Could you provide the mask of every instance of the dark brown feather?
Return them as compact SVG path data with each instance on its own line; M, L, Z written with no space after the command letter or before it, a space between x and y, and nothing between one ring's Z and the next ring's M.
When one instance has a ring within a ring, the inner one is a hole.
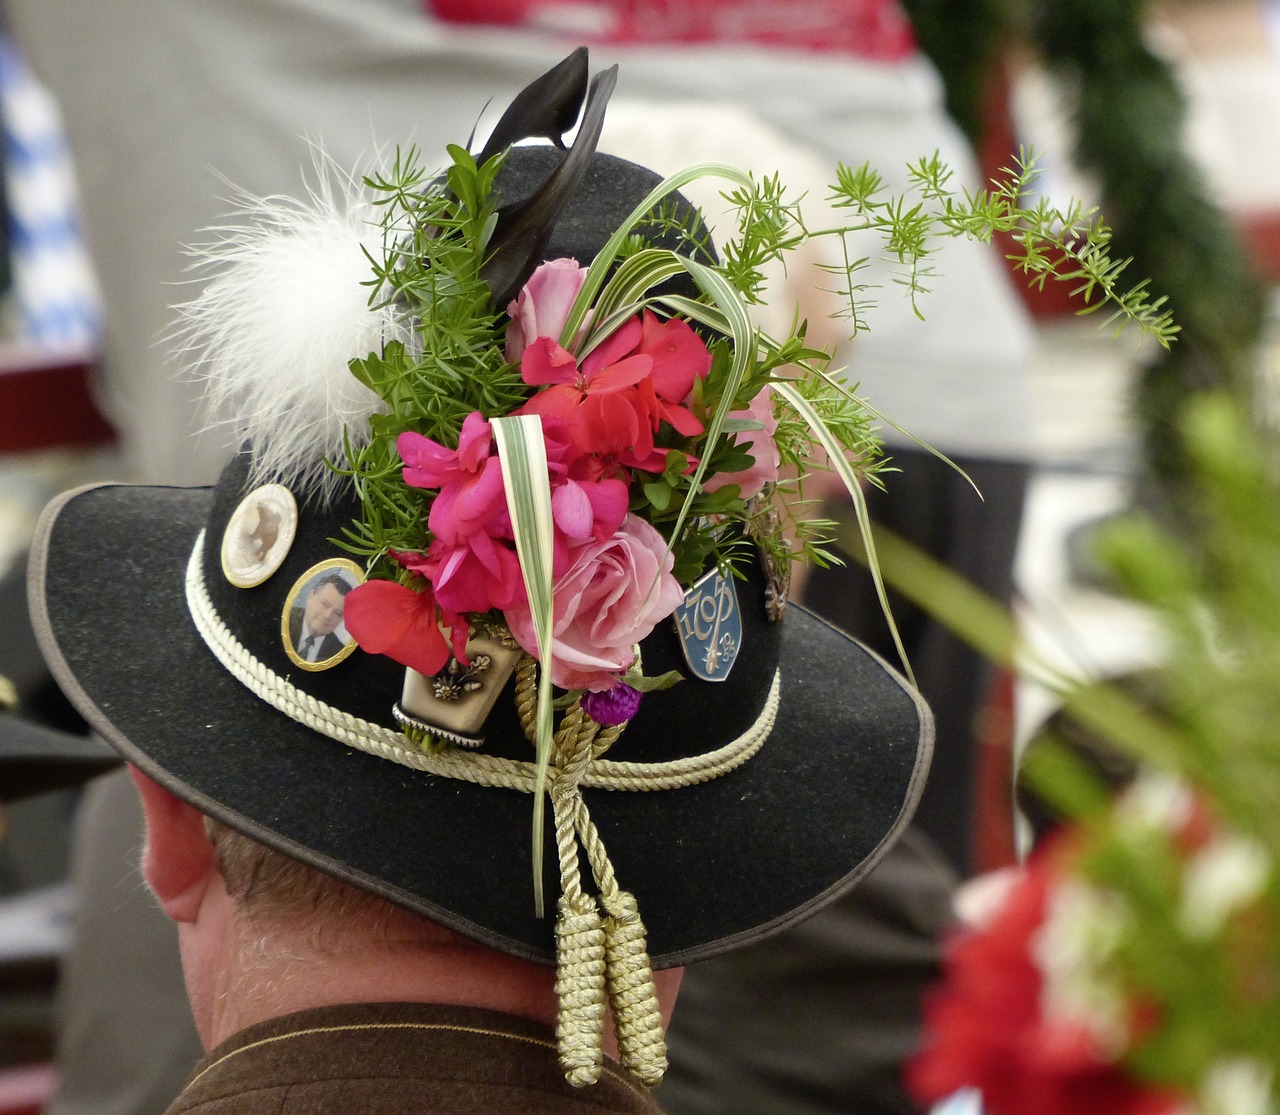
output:
M523 139L539 137L548 139L563 150L563 135L572 128L578 117L588 87L588 53L586 47L579 47L554 67L528 85L517 95L503 114L477 158L479 165Z

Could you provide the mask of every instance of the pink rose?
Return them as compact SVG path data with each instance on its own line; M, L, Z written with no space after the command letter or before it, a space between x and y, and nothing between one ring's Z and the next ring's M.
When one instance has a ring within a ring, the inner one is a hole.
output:
M763 424L762 428L739 432L734 435L738 445L752 455L754 463L750 468L738 472L713 474L704 481L703 490L713 492L729 484L739 484L741 498L749 499L756 495L768 484L777 480L780 457L774 438L777 427L770 390L767 386L753 398L746 411L729 412L729 418L753 420Z
M628 513L615 535L603 541L590 541L570 551L571 565L554 586L553 656L552 677L554 684L564 689L606 690L616 685L619 675L633 663L633 645L647 637L658 623L670 615L683 599L683 591L670 572L673 562L662 536L648 523ZM522 602L504 613L514 637L529 653L538 653L528 602Z
M506 359L513 364L519 364L525 348L539 337L547 337L558 342L572 306L584 283L587 271L573 259L563 258L545 262L537 267L516 298L508 307L509 323L506 338Z

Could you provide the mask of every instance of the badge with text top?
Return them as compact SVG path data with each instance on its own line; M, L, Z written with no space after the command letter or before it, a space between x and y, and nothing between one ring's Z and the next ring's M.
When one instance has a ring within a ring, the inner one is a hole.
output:
M686 661L695 676L706 681L722 681L727 678L740 649L742 637L742 622L733 578L713 569L697 581L686 593L683 601L674 614L677 631Z

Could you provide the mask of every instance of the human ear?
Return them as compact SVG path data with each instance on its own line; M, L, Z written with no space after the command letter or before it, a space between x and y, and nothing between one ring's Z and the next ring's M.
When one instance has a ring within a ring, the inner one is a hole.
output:
M216 875L214 850L205 832L203 815L130 765L129 771L140 793L146 822L146 839L142 859L143 874L167 916L179 923L195 921L209 881Z

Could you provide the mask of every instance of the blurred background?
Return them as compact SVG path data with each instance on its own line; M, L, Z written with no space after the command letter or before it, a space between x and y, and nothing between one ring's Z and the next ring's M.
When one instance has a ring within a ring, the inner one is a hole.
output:
M1096 525L1137 504L1176 524L1182 471L1171 417L1188 395L1224 385L1244 396L1263 420L1280 418L1280 2L1273 0L1189 0L1149 5L1116 0L915 0L903 4L918 43L942 77L949 112L973 145L983 177L998 177L1024 145L1039 155L1038 191L1060 205L1073 196L1100 207L1116 231L1115 252L1169 298L1185 335L1170 354L1076 314L1061 285L1031 292L1016 275L1009 282L1030 315L1028 480L1013 569L1012 608L1029 646L1071 674L1111 678L1158 661L1161 640L1147 613L1117 596L1090 554ZM15 684L21 713L73 731L82 729L43 676L21 618L24 556L36 518L47 499L69 486L99 479L156 479L138 448L128 395L112 384L120 352L104 341L101 291L115 283L81 218L75 155L57 97L23 50L26 17L20 3L0 48L0 108L3 130L0 266L0 571L6 594L0 617L0 672ZM69 941L75 893L67 883L75 792L63 792L11 805L0 855L0 1113L39 1112L54 1088L55 997L60 958ZM962 876L1013 863L1020 847L1012 791L1018 747L1054 708L1053 697L997 669L980 694L974 796L966 801L973 841ZM511 4L501 19L532 18L559 34L601 33L601 13L595 4ZM434 17L454 18L441 2Z

